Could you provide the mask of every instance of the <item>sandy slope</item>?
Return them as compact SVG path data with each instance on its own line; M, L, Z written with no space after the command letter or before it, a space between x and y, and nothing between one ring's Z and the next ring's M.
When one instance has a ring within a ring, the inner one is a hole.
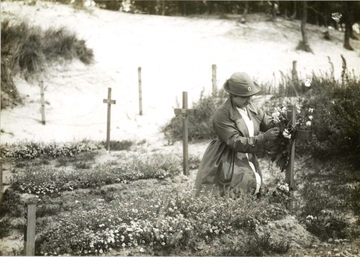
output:
M112 108L111 138L115 140L132 139L147 139L150 144L164 144L159 128L172 117L174 107L181 105L181 97L183 90L189 93L189 104L197 99L202 89L211 93L211 64L217 64L217 83L220 88L226 78L236 71L246 71L258 81L275 83L280 71L289 72L295 59L298 63L298 70L302 79L312 72L329 71L328 55L334 64L336 76L339 77L341 70L341 54L346 58L349 69L359 73L359 44L351 43L358 48L353 52L342 50L342 33L333 30L334 40L330 42L322 40L321 28L309 26L311 46L315 54L300 52L294 50L300 39L299 22L279 21L275 23L266 22L266 17L254 15L248 24L238 24L235 19L226 20L202 18L166 17L123 13L103 10L93 7L87 11L77 11L70 7L51 3L38 1L36 6L28 6L20 2L1 2L2 20L6 18L26 20L31 24L40 26L44 28L65 26L87 42L87 46L94 50L95 63L88 67L78 62L54 67L42 76L46 89L46 126L40 124L40 91L37 83L29 84L19 77L15 79L20 92L25 98L25 105L1 112L1 127L6 132L1 134L1 143L10 143L22 140L49 141L63 141L87 139L106 140L106 104L101 102L107 97L107 88L112 87L112 96L117 102ZM144 116L138 116L138 67L142 67L143 107Z

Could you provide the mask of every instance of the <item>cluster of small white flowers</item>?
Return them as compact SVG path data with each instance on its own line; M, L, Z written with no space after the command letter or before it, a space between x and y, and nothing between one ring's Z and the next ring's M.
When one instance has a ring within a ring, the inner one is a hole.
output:
M291 139L292 136L291 135L290 131L288 129L284 129L283 134L282 132L283 137L290 139Z
M313 220L317 220L317 217L316 216L308 215L306 218L306 223L310 224Z
M283 119L284 121L284 117L286 117L287 113L287 107L283 106L281 107L275 107L274 112L272 114L273 122L276 124L280 123Z
M288 183L284 182L280 182L279 184L278 182L277 188L281 191L288 193L290 190Z

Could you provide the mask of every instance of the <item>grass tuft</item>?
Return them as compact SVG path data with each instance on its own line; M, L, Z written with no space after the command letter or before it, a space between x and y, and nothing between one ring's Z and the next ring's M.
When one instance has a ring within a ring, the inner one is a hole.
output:
M42 72L52 63L61 62L64 60L69 61L78 59L85 64L91 64L94 58L93 51L87 47L84 40L79 40L75 33L71 32L64 28L50 28L44 32L40 27L30 26L25 22L19 23L14 23L7 20L3 20L1 26L1 83L2 87L1 106L2 110L22 103L15 85L13 81L13 77L18 74L22 75L29 81L34 78Z

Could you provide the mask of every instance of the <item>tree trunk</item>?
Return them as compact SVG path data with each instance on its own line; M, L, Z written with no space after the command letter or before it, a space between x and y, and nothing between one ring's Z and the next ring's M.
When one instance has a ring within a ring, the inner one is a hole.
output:
M309 45L307 31L306 32L307 14L307 2L305 1L302 2L303 6L302 13L301 25L302 41L302 45L301 50L303 50L307 52L312 52L312 51Z
M166 15L165 14L165 0L161 0L162 6L162 16Z
M293 13L290 18L290 20L291 20L295 19L297 11L296 4L295 0L293 3L294 4L294 8Z
M345 3L346 16L344 17L345 23L344 43L344 48L348 50L355 50L351 47L350 43L350 39L352 35L352 25L354 20L354 16L353 11L350 5L352 4L349 2L345 2L344 5Z
M277 14L277 9L278 7L276 2L274 1L269 2L271 3L271 11L272 21L274 21L275 23L277 16L276 18Z
M240 21L242 23L246 23L246 18L248 11L249 5L247 0L245 3L245 5L242 17Z

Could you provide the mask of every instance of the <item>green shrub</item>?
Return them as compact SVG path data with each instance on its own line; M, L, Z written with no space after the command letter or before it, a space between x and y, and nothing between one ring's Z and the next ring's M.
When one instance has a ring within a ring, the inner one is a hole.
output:
M347 86L343 87L340 83L335 82L331 79L314 79L314 94L307 103L315 109L314 119L312 124L314 135L313 139L309 142L299 142L297 150L306 152L316 158L322 160L328 160L335 159L337 162L342 161L353 166L354 169L358 169L360 166L358 159L360 155L360 80L350 80ZM306 150L301 150L301 147L305 147Z
M216 137L212 128L212 117L217 107L221 105L224 101L225 91L221 90L222 91L217 92L215 96L205 96L203 91L198 102L194 103L192 108L196 112L190 112L188 116L188 134L190 140L199 139L210 139ZM182 139L183 135L183 130L182 115L179 115L173 118L172 118L170 122L162 128L162 131L170 142Z

